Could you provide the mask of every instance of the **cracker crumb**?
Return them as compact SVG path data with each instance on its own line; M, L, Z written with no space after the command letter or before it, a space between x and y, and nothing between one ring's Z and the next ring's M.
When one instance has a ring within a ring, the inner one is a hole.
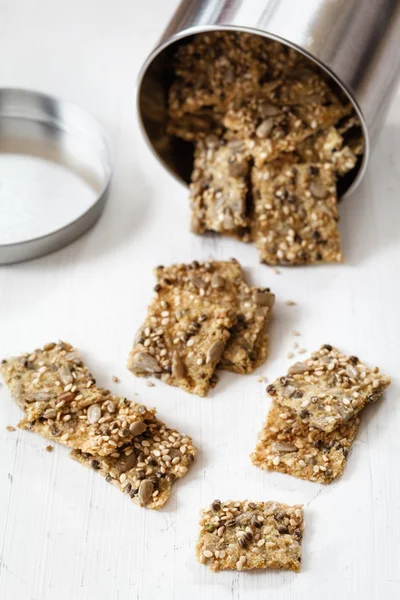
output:
M274 268L272 269L273 273L278 275L282 273L278 270L280 269Z
M8 425L7 427L6 425L6 430L9 432L15 432L16 430L16 428L12 426Z
M119 383L120 381L120 380L117 376L113 375L112 377L112 381L115 383Z
M258 382L263 383L267 380L266 379L264 376L259 376L257 379Z
M293 348L296 349L300 346L299 345L296 341L293 345Z
M295 306L296 304L297 303L291 300L288 300L284 303L288 306Z
M292 352L288 352L287 354L287 358L289 359L293 358L294 354Z
M295 336L299 336L301 335L300 332L296 331L297 330L292 330L292 335Z
M147 388L148 387L155 387L155 384L151 381L146 381Z
M52 453L54 449L55 448L51 445L47 445L45 448L45 449L48 453Z
M298 349L298 354L303 354L307 352L307 350L303 348L299 348L301 349Z

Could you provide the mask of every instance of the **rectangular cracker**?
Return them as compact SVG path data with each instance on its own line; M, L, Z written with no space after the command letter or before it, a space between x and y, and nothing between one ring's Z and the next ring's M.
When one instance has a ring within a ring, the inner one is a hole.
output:
M110 391L96 387L95 380L87 368L82 362L79 352L66 342L49 343L42 349L38 349L31 353L1 361L1 372L14 400L24 410L24 417L19 426L24 429L28 429L46 438L76 449L101 455L110 455L133 438L131 431L153 417L155 410L111 395Z
M229 261L211 261L204 263L194 262L188 265L183 264L160 268L155 271L159 283L169 282L169 285L182 287L202 303L210 303L233 310L236 316L236 322L230 330L230 336L218 364L219 368L243 374L249 373L265 361L268 353L268 340L267 329L275 297L268 288L252 287L245 282L240 264L233 259Z
M201 530L196 549L197 560L203 564L207 563L212 571L226 570L281 569L299 571L301 559L301 544L304 528L303 509L301 505L290 506L276 502L251 502L247 501L237 502L232 501L222 502L215 500L210 507L202 511L200 524Z
M291 410L303 423L329 433L356 416L366 403L378 400L385 389L390 383L390 378L380 373L378 368L370 368L361 363L357 357L344 355L330 345L326 344L304 361L296 363L289 368L287 375L278 379L272 384L267 387L267 391L273 398L276 403Z
M156 376L169 385L180 387L186 391L201 396L205 396L213 382L214 372L230 335L230 330L237 319L233 311L211 304L206 304L182 288L163 282L157 284L155 288L156 296L150 304L145 321L136 336L133 348L128 358L128 369L137 376Z
M204 142L196 142L194 157L194 168L192 174L190 190L191 214L191 230L196 233L202 233L209 231L234 235L245 241L248 237L249 217L248 197L249 187L250 159L241 150L242 144L220 143L217 138L207 138Z
M267 420L259 437L255 450L251 455L251 459L254 465L264 469L288 474L301 479L325 484L342 475L350 449L357 433L360 421L359 416L353 417L328 434L316 428L310 428L294 416L289 409L273 404L267 416Z
M184 477L193 462L197 450L188 436L168 427L155 417L146 422L147 427L145 431L135 437L132 442L119 449L116 455L104 457L93 455L76 450L71 451L70 456L82 464L99 472L108 482L113 484L130 497L136 504L154 509L160 509L169 498L174 480Z
M261 169L253 168L252 175L254 206L254 214L252 228L252 236L259 253L261 261L268 264L296 265L324 262L342 262L339 235L337 227L338 215L335 176L332 167L328 165L295 164L282 159L266 165Z

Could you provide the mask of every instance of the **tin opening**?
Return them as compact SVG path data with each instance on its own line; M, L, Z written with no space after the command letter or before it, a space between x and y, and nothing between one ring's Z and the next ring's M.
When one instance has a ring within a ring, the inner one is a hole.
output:
M144 65L140 78L137 98L139 117L143 132L151 148L167 169L182 183L189 184L193 165L193 144L167 133L167 113L168 91L175 77L174 72L174 57L179 46L190 42L197 33L206 33L203 28L201 31L190 31L183 34L178 38L173 39L164 46L157 48ZM337 94L347 96L363 126L359 132L364 142L364 153L359 156L356 166L344 176L337 178L338 197L342 197L354 189L360 180L366 164L367 154L367 137L362 115L359 108L350 94L331 73L310 56L299 49L294 48L313 64L313 68L317 67L326 79L328 74L329 84ZM273 36L246 30L246 34L251 33L255 35L272 39L293 48L289 43ZM242 33L236 28L223 28L238 33ZM216 27L207 29L208 31L223 30Z

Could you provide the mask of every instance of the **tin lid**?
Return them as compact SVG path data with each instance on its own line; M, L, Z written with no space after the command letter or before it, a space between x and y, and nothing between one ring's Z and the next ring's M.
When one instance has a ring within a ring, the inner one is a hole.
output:
M20 89L0 89L0 264L7 264L36 258L65 246L81 235L97 221L104 207L112 173L110 147L106 134L99 122L78 105L39 93Z

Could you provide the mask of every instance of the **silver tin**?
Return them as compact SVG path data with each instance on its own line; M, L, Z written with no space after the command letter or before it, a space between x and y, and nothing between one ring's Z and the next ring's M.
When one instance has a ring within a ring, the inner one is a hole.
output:
M110 145L105 132L98 121L78 105L37 92L20 89L0 89L0 265L33 259L58 249L75 240L97 221L105 205L112 171Z
M172 58L178 44L187 37L200 32L216 30L230 30L250 32L280 41L296 49L311 59L326 71L343 89L349 97L362 122L365 140L365 151L362 163L345 190L346 194L355 188L361 179L367 165L370 149L381 127L398 80L400 69L400 0L183 0L171 20L157 46L147 59L139 77L137 105L142 130L150 146L165 167L181 182L188 183L192 164L192 155L190 147L187 143L167 135L165 130L167 90L172 78Z

